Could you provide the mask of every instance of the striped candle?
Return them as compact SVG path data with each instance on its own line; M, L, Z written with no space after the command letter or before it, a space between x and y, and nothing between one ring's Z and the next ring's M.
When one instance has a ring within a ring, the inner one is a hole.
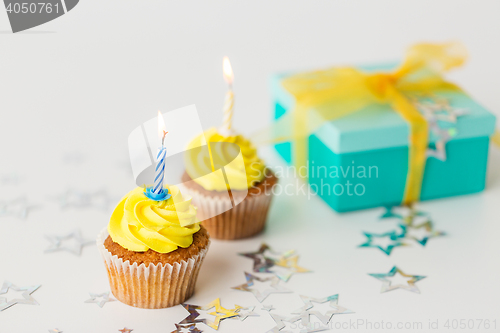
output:
M153 193L156 194L160 194L163 190L164 175L165 167L165 160L167 151L166 147L162 146L158 151L157 156L157 163L155 171L155 176L153 189Z
M227 90L224 107L223 125L221 129L224 135L230 135L231 131L232 123L232 119L234 107L234 94L232 89L233 77L233 73L231 65L229 61L228 57L223 57L223 76L229 87L228 92Z
M234 95L231 86L226 94L226 96L224 106L224 111L223 128L228 134L231 131L234 102Z
M167 150L165 146L165 137L168 132L166 131L165 124L163 117L160 111L158 111L158 135L161 140L161 145L158 150L157 157L157 162L155 171L154 186L153 184L152 194L157 195L164 194L163 187L165 167L165 162Z

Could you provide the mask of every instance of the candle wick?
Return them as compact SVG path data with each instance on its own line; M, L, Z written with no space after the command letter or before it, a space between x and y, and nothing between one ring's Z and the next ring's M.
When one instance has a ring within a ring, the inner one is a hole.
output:
M164 146L164 142L166 135L167 134L169 133L163 130L162 145L163 146Z

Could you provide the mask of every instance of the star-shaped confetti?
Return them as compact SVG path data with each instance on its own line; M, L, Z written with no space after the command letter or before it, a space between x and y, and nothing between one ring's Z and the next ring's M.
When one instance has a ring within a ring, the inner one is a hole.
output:
M231 318L234 319L238 319L241 321L245 320L247 317L252 316L261 316L257 313L252 311L255 309L255 306L249 307L245 307L237 305L235 305L235 308L230 310L230 311L235 312L239 315L236 316Z
M263 302L270 294L275 293L288 293L292 291L279 285L280 279L277 277L273 277L261 278L246 272L245 273L246 283L232 288L232 289L250 292L254 295L259 302ZM250 288L254 285L254 281L265 282L271 281L270 288L269 288L261 292L254 288Z
M446 145L457 133L456 123L459 117L469 114L469 109L453 107L450 103L449 99L431 94L427 94L427 96L420 96L420 98L413 96L411 100L416 108L422 113L428 124L429 130L436 138L435 149L428 149L426 153L428 157L433 157L442 161L446 161Z
M196 324L175 324L176 328L175 330L170 333L201 333L204 331L199 330L196 326Z
M234 311L226 309L220 305L220 298L218 298L213 301L205 306L201 306L188 304L182 304L182 306L191 314L178 324L190 324L203 323L208 326L216 330L219 328L220 322L223 319L234 317L239 315ZM215 307L215 311L207 313L213 316L216 318L212 321L205 319L195 319L200 315L198 311L199 310L207 311Z
M465 108L461 108L453 107L448 99L441 97L429 96L425 99L416 100L414 103L417 109L421 111L426 119L430 122L444 121L445 122L454 124L457 122L457 118L465 115L469 114L469 110Z
M80 230L76 230L68 234L61 236L46 236L47 240L52 244L44 252L49 253L59 251L66 251L74 254L75 255L80 256L82 251L83 247L94 243L94 240L85 240L82 236ZM67 243L69 241L74 241L72 246L69 245L63 246L63 243Z
M71 151L63 154L63 158L62 158L64 163L69 164L79 165L85 161L85 156L81 152L75 151Z
M387 206L383 208L386 210L383 215L380 216L380 219L395 218L402 219L402 215L398 214L394 212L394 206Z
M295 317L286 317L276 314L271 314L270 312L270 315L277 325L265 333L291 333L291 331L282 331L282 329L286 326L284 322L287 322L292 323L297 321L301 318Z
M408 245L401 241L400 236L394 231L390 231L392 232L387 232L382 234L378 234L363 232L366 238L367 236L367 241L358 247L366 247L377 248L386 254L390 255L393 249L400 246L404 246ZM376 243L376 239L382 239L386 241L386 245L381 245Z
M282 280L287 282L294 273L303 273L310 272L310 270L303 268L298 265L298 261L299 255L294 255L290 257L282 257L275 261L275 266L281 267L272 269L272 272Z
M62 333L64 332L56 328L53 329L47 331L50 333Z
M429 214L425 212L416 209L414 205L404 205L402 206L386 206L384 214L380 216L380 219L384 219L395 218L400 220L406 224L411 225L418 219L423 218L427 221Z
M270 250L269 246L263 243L260 247L258 251L245 253L238 253L242 256L249 258L253 260L253 272L263 272L272 273L268 269L274 266L274 261L266 256L265 257L265 252Z
M63 193L57 196L56 199L59 203L61 209L74 208L95 208L103 210L108 210L115 200L109 196L106 190L101 190L93 192L88 192L71 189L68 189Z
M10 201L4 201L0 202L0 217L5 216L11 216L16 217L23 220L27 218L30 211L38 207L28 203L27 199L23 196Z
M299 273L310 272L310 271L298 265L298 255L296 255L294 250L289 250L281 253L273 251L267 244L263 243L260 247L258 251L239 254L251 259L254 261L253 271L261 273L272 273L282 280L287 282L294 273Z
M276 309L272 306L274 305L263 305L261 309L262 310L270 312L271 311Z
M13 173L9 173L11 174L6 174L0 175L0 185L16 185L20 182L20 178L17 174Z
M324 331L330 328L323 326L319 326L309 323L305 325L302 323L295 323L300 320L301 320L301 316L289 316L287 317L275 314L270 314L270 315L277 325L265 333L292 333L292 329L295 333L299 328L301 333L310 333ZM290 324L288 325L291 330L285 329L287 325L285 323Z
M30 295L38 289L42 285L38 285L23 287L19 287L7 281L5 281L2 286L0 290L0 295L4 295L8 293L9 289L20 292L22 291L22 299L13 299L9 301L6 297L0 296L0 312L14 305L19 304L36 305L40 304Z
M104 292L106 293L97 294L93 293L89 293L91 298L85 301L85 303L95 303L100 307L102 308L105 304L105 303L109 302L116 301L114 298L110 297L109 292Z
M446 235L445 232L435 230L432 221L429 220L425 222L418 225L403 225L399 226L403 229L403 237L414 240L423 246L425 246L429 239Z
M333 315L340 314L351 314L355 312L339 305L338 306L339 294L329 296L322 298L316 298L300 295L301 299L304 303L304 306L292 312L302 318L302 323L306 326L310 326L309 316L312 315L316 316L324 325L328 325ZM323 314L318 311L311 310L314 306L311 302L320 303L318 304L329 302L329 306L333 309L327 311Z
M446 147L447 140L440 140L435 143L435 149L429 148L426 151L426 156L435 158L441 161L446 161L447 158Z
M130 333L134 330L133 329L129 329L125 327L125 328L118 330L119 332L124 333Z
M417 286L415 286L415 283L425 278L427 276L412 275L406 274L401 271L398 267L394 266L389 272L390 273L368 274L373 277L374 277L383 282L381 290L381 293L397 289L402 289L417 293L421 293ZM392 284L389 278L393 277L398 274L407 279L407 285L401 284L392 285Z

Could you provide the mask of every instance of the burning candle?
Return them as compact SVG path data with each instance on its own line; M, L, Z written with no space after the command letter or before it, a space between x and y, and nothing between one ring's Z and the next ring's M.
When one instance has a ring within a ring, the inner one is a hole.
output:
M168 132L166 132L165 124L162 116L159 110L158 113L158 134L161 140L161 145L159 149L157 155L157 162L155 172L155 176L153 190L154 195L161 195L163 191L163 186L165 167L165 162L167 150L164 144L165 137Z

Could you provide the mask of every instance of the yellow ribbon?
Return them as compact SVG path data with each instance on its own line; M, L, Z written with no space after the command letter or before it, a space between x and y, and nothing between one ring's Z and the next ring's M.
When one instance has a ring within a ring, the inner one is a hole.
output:
M492 142L498 147L500 147L500 131L496 130L493 136L492 137Z
M466 58L466 49L459 43L447 43L445 44L418 44L410 48L404 61L400 67L392 72L367 73L352 67L331 68L326 70L294 75L283 80L283 87L295 97L296 103L295 109L278 120L279 124L275 128L284 128L292 124L293 133L287 136L294 141L294 164L300 170L308 162L307 137L324 123L356 112L371 104L377 103L388 104L408 122L410 128L409 143L409 163L403 204L409 204L419 200L421 187L426 160L426 150L428 146L428 126L426 120L411 102L410 97L415 95L449 91L461 91L458 87L444 80L443 74L453 68L462 65ZM309 116L309 112L314 109L319 116L319 120L313 122Z

